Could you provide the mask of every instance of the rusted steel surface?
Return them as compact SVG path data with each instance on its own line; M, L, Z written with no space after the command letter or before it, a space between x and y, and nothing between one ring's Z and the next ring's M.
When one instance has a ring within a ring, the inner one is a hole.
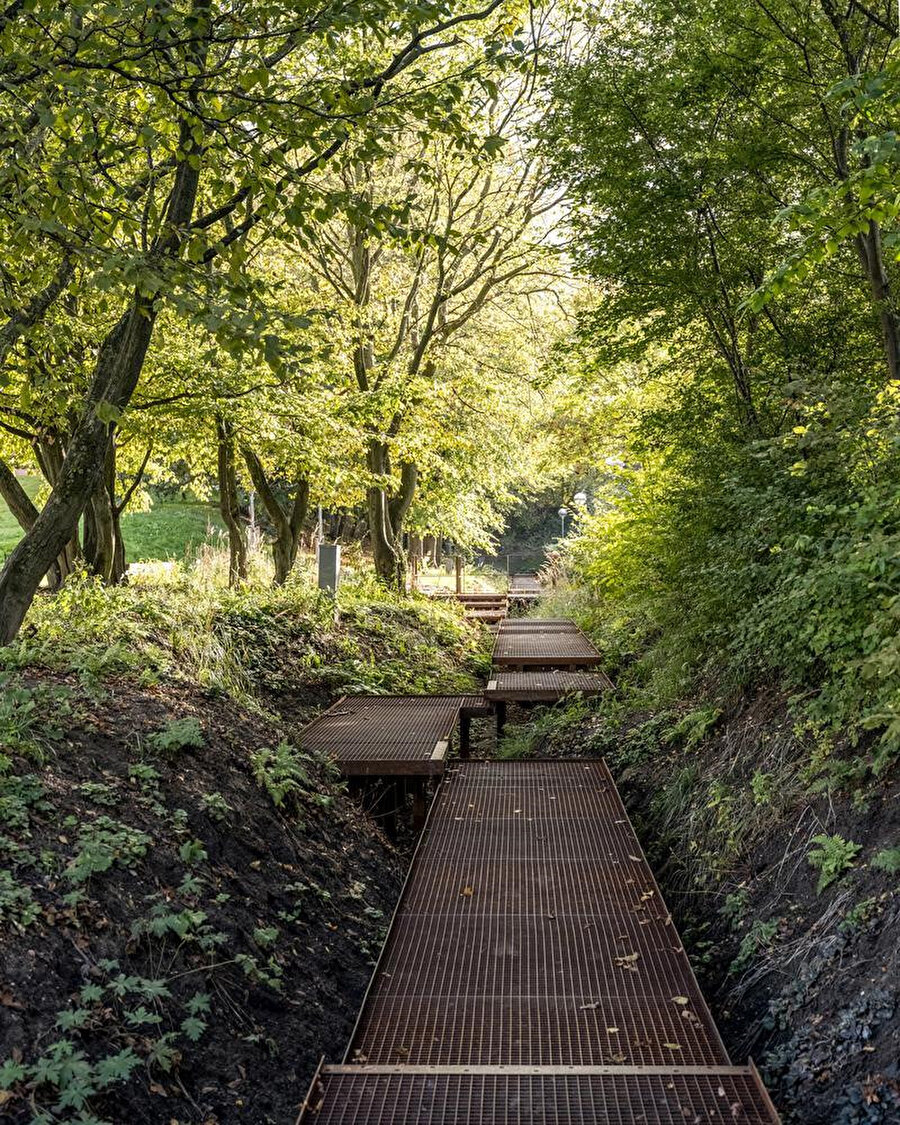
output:
M570 620L566 619L534 618L524 617L522 618L508 618L503 624L501 633L512 635L522 633L532 634L549 633L567 633L576 634L580 633L578 626Z
M337 1073L325 1068L314 1096L319 1112L304 1119L327 1125L424 1125L674 1125L772 1125L777 1119L755 1074L745 1067L724 1073L690 1074L651 1073L629 1074L513 1074L501 1073L441 1074L408 1072L391 1074Z
M303 730L299 740L302 748L329 754L346 776L439 774L443 772L452 734L461 714L484 714L485 708L484 697L474 694L435 696L345 696Z
M351 1049L371 1063L473 1063L598 1065L612 1063L727 1062L678 938L605 767L599 762L473 763L452 770L441 792L415 872Z
M490 680L485 690L485 698L491 701L518 702L537 702L556 701L570 694L579 693L588 696L600 694L612 686L611 682L604 672L501 672Z
M468 762L450 768L442 784L343 1066L323 1068L303 1121L358 1123L624 1123L739 1122L772 1125L778 1120L752 1069L732 1066L700 992L679 937L604 763L584 760L541 762Z
M564 667L572 669L597 665L601 659L600 654L580 630L572 631L509 630L500 629L495 642L492 659L495 666L521 668L536 666L547 668Z

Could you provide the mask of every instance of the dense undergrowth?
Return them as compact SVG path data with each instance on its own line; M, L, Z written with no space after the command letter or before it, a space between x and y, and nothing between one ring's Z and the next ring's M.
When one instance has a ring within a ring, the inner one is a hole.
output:
M438 691L468 687L484 660L483 641L453 609L421 600L394 600L364 581L347 583L337 606L301 583L278 591L254 587L229 593L197 573L179 571L162 582L150 575L110 591L87 579L70 582L60 596L38 603L20 640L0 652L0 1115L14 1123L181 1122L292 1121L320 1053L340 1057L399 888L404 861L351 802L329 763L297 750L297 726L344 691Z
M538 713L529 724L509 728L500 755L604 755L612 768L725 1033L733 1058L753 1056L762 1068L786 1121L804 1125L866 1125L900 1120L900 1076L896 1067L900 1042L900 961L894 936L900 917L900 814L897 807L898 775L891 742L882 731L867 730L854 692L816 689L811 675L803 685L770 667L768 678L737 675L727 656L734 649L709 648L703 661L683 642L692 625L648 628L649 614L636 621L621 602L609 602L584 588L557 593L546 612L574 614L606 650L617 689L599 701L578 701Z

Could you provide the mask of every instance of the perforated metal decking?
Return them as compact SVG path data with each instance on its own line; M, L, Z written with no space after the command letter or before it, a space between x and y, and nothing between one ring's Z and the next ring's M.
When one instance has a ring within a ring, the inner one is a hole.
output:
M499 672L489 681L485 689L485 699L491 702L552 702L574 693L591 696L600 694L612 686L611 682L604 672Z
M599 664L601 660L599 652L583 633L570 622L559 622L537 619L522 619L522 622L502 623L498 632L491 660L496 669L519 670L536 667L574 670Z
M451 768L444 779L343 1065L320 1068L300 1120L322 1125L443 1123L457 1125L531 1122L547 1125L713 1122L771 1125L779 1120L753 1068L732 1066L696 982L685 953L605 765L598 761L468 762Z
M443 773L452 733L459 719L487 712L482 696L472 695L397 696L345 696L301 731L300 741L302 748L330 754L346 776L433 775Z

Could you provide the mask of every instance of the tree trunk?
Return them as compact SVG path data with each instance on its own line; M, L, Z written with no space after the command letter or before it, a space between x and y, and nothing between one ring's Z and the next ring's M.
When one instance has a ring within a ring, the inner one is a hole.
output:
M221 416L217 416L216 425L218 448L217 465L220 511L228 532L229 544L229 586L234 586L247 579L247 547L245 531L242 525L236 476L233 425Z
M50 433L33 443L33 450L44 478L51 487L55 489L64 458L64 447L58 435ZM83 558L77 523L72 537L58 557L54 565L58 575L57 589L75 569ZM52 567L48 574L54 572Z
M109 466L111 456L112 438L110 437L105 460L103 477L91 496L90 503L84 514L85 525L84 546L85 557L89 567L106 584L113 584L118 580L115 573L116 555L116 521L114 508L108 485Z
M71 437L53 491L34 525L9 556L0 576L0 644L8 643L16 636L42 578L75 534L80 516L101 479L110 424L98 415L100 404L114 411L121 411L128 403L139 379L157 315L154 302L137 293L130 306L104 341L82 415Z
M385 484L373 482L367 492L370 535L372 539L373 558L377 578L390 588L399 588L399 575L404 569L398 554ZM388 476L390 470L387 444L372 437L369 442L367 457L368 468L373 477L384 479Z
M891 290L890 282L884 264L881 231L877 223L870 222L868 232L856 236L856 246L861 265L868 281L873 302L878 316L889 379L893 381L900 379L900 327L897 310Z
M19 482L14 473L4 461L0 460L0 494L14 517L24 532L30 531L39 516L39 512ZM54 591L59 589L72 568L73 560L69 559L68 553L64 551L48 571L46 577L48 587Z
M309 481L301 478L297 483L293 502L289 510L285 509L277 498L258 456L249 447L242 447L242 453L254 486L276 530L276 535L272 545L275 574L274 582L277 587L286 582L295 565L299 549L302 533L308 510L309 492Z

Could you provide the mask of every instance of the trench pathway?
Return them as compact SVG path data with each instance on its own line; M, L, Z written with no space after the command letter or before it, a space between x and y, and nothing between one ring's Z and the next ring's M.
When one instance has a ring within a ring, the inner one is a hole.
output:
M342 1062L320 1065L297 1120L304 1125L692 1125L777 1125L778 1116L753 1065L732 1064L690 966L689 961L605 763L600 760L448 761L441 755L442 776L381 956ZM382 740L370 712L362 725L395 772L415 706ZM573 651L571 628L543 631L532 624L525 635L532 648L544 637L566 669ZM358 734L360 714L341 715L352 703L346 699L333 709ZM429 712L446 724L447 696ZM558 674L552 662L524 676ZM458 711L478 704L469 697L459 697ZM423 745L437 732L425 719Z

